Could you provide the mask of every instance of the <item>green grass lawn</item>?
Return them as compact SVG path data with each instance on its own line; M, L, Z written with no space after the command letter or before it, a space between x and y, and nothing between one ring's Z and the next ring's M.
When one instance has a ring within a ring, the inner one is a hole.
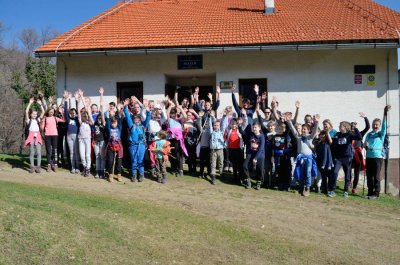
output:
M159 207L147 203L131 200L127 201L77 192L0 181L0 228L1 232L0 237L0 263L5 264L171 264L251 264L258 263L264 259L267 264L289 263L294 254L306 251L303 247L269 238L238 226L217 221L209 217L189 213L183 210Z

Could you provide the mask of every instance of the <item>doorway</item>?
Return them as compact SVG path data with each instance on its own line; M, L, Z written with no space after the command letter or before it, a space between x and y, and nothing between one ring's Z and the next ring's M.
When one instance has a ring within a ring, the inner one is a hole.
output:
M186 76L170 75L166 75L165 95L167 95L172 99L174 96L175 92L178 92L178 101L181 102L184 98L188 98L189 100L196 87L199 87L199 100L204 99L204 100L208 99L207 94L210 93L214 96L216 79L216 75Z
M255 78L253 79L239 79L239 101L240 105L242 103L242 99L246 98L248 99L252 98L253 95L254 85L258 84L259 88L259 95L260 97L262 93L266 92L267 94L267 103L268 101L267 78Z
M132 96L136 96L142 103L143 101L143 82L117 82L117 96L121 103L122 102L127 98L129 98Z

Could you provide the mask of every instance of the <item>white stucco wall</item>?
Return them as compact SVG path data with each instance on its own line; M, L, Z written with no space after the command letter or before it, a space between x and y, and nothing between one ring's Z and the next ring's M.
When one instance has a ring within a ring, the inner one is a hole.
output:
M363 129L363 120L359 117L358 112L365 112L371 121L376 117L381 118L384 106L388 103L393 106L389 116L391 148L391 158L399 158L399 92L397 68L397 49L366 49L362 50L295 51L275 52L240 52L218 53L203 53L203 70L177 70L177 54L167 54L103 56L61 57L57 59L57 82L58 96L64 91L65 77L64 65L67 67L66 82L67 89L74 90L80 87L84 89L87 95L92 97L92 101L98 103L98 87L103 86L106 90L106 102L116 100L116 82L142 81L144 86L144 94L147 99L163 99L166 80L165 75L200 76L206 74L215 75L217 83L221 81L233 81L238 84L238 79L245 78L268 78L268 97L276 96L280 103L279 109L285 111L294 111L294 103L296 99L301 101L300 117L309 114L321 113L322 119L331 118L336 128L341 120L357 121ZM354 85L354 68L355 64L376 64L376 86L367 86L366 74L363 77L363 85ZM231 104L230 90L222 91L221 100L221 108ZM389 79L386 77L389 69Z

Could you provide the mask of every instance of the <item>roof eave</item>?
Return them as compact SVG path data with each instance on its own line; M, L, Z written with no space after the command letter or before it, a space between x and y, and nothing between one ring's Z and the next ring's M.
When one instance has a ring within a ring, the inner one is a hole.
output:
M245 51L282 51L321 50L350 49L361 49L400 48L400 44L398 39L394 39L392 40L385 40L385 42L369 42L335 43L298 43L274 44L242 45L220 46L202 46L180 47L160 47L109 49L98 49L76 50L62 50L57 52L53 51L35 51L35 57L39 58L42 57L77 56L108 55L142 54L171 53L187 53L210 52L222 52Z

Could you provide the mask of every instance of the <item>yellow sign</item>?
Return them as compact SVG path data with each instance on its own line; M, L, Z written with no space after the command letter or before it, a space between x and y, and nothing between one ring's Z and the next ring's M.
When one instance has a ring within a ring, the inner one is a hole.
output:
M376 85L375 76L374 74L369 74L367 77L368 82L368 86L374 86Z

